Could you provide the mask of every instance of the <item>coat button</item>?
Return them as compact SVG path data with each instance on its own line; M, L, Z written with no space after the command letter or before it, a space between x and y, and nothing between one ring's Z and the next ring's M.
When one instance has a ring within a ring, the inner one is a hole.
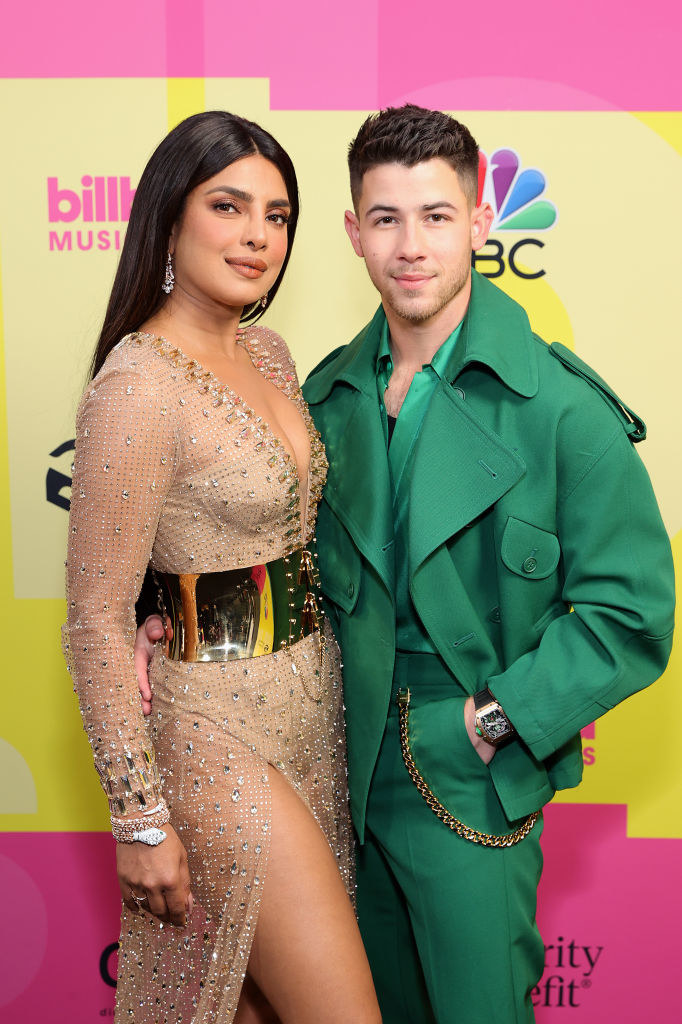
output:
M347 591L348 597L352 598L355 592L355 587L353 582L349 582L347 589Z
M534 557L530 556L524 560L522 568L524 572L528 573L532 573L536 570L537 566L537 561Z

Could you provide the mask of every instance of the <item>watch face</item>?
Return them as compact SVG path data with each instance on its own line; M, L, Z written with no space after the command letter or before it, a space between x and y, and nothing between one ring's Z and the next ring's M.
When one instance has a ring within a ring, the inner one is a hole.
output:
M493 741L503 737L509 733L510 729L508 720L499 708L493 708L479 714L482 727L489 737Z

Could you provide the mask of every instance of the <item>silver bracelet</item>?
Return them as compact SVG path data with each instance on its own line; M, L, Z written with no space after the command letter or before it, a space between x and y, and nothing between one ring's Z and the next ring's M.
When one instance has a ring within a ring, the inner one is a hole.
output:
M170 815L166 804L162 802L142 817L132 818L111 817L112 833L116 841L125 843L142 842L148 845L157 845L166 838L166 833L161 830L161 826L168 822Z
M133 832L132 839L133 842L141 842L152 847L158 845L167 837L167 833L160 829L154 827L138 831Z

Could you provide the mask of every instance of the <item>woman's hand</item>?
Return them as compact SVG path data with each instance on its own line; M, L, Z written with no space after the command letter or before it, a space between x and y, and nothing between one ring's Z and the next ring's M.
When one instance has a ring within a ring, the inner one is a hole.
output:
M167 823L162 827L168 837L157 846L153 847L140 842L128 843L117 843L116 853L118 878L123 902L132 911L147 910L162 921L184 927L193 905L186 851L172 826Z
M154 654L157 642L164 638L168 641L172 640L173 630L169 618L165 616L165 632L161 616L156 614L147 617L144 623L137 629L134 647L134 661L140 693L143 712L145 716L151 715L152 705L152 694L148 676L149 665Z

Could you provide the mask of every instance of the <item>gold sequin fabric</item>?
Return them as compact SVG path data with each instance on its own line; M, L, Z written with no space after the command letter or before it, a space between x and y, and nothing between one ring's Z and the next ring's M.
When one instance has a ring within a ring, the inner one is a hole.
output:
M229 388L165 340L139 333L123 338L85 393L78 410L67 570L68 619L64 640L86 731L113 816L134 818L165 804L187 852L196 910L184 931L123 908L115 1024L225 1024L234 1018L257 922L260 894L267 882L272 772L278 770L298 793L325 833L347 888L352 895L352 836L348 812L339 650L329 632L322 666L315 634L267 656L226 662L170 662L159 649L152 660L153 713L148 723L143 717L132 658L136 601L147 564L164 573L198 573L250 566L282 557L311 538L327 465L323 448L301 394L291 357L281 338L265 328L251 328L239 338L257 368L294 403L307 425L311 465L302 483L293 460L268 425Z

